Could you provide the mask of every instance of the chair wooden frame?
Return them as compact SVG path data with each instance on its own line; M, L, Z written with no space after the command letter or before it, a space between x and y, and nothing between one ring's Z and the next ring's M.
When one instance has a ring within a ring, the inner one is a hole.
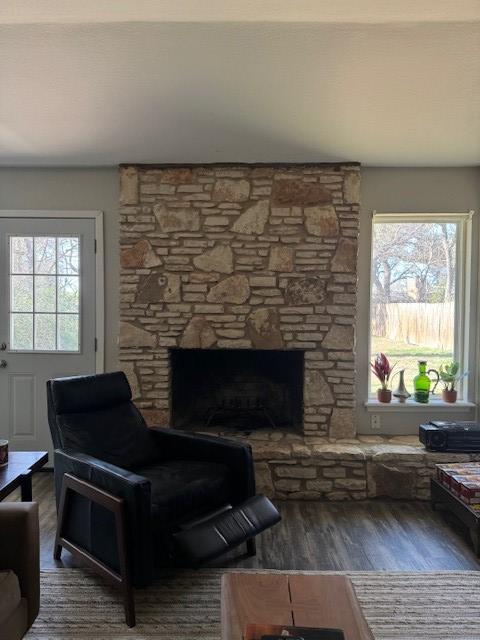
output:
M84 561L89 567L115 585L120 586L123 596L124 602L125 620L128 627L136 626L134 595L131 574L131 561L129 553L127 528L126 509L124 500L105 491L88 482L68 473L64 473L59 505L55 543L53 557L60 561L62 548L66 549L76 557ZM72 493L76 493L105 508L113 514L115 519L117 551L119 559L120 571L116 571L98 559L87 550L65 537L64 532L64 525Z

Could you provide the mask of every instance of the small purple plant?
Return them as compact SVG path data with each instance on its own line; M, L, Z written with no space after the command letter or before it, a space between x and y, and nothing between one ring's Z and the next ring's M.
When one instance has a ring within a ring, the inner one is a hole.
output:
M395 365L392 366L384 353L380 353L375 356L374 362L370 363L371 369L373 373L377 378L381 384L382 390L387 390L391 374L395 366Z

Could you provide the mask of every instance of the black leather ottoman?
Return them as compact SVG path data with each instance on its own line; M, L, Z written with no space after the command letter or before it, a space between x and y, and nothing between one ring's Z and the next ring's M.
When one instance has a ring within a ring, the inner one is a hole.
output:
M179 555L186 560L195 565L200 565L229 551L279 522L282 518L274 505L263 495L259 494L236 506L197 524L189 528L173 534Z

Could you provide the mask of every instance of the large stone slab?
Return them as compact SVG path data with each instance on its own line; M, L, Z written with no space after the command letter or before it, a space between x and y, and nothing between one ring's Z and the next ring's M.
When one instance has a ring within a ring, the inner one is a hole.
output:
M243 202L249 199L250 193L250 184L247 180L241 179L218 179L215 183L212 195L212 200L216 202Z
M193 182L194 178L194 173L193 169L184 167L180 167L178 168L170 168L162 170L160 176L160 182L168 184L175 185L189 184Z
M251 206L243 213L239 217L235 222L232 228L234 232L248 235L257 234L262 234L269 216L270 209L268 200L261 200Z
M135 301L138 303L143 304L154 303L163 300L164 289L165 285L165 278L160 270L156 270L151 273L141 277L137 289Z
M322 342L322 348L330 349L347 350L353 349L354 343L354 330L353 326L343 325L332 325L332 326Z
M272 271L283 272L292 272L294 267L294 251L292 247L283 245L279 245L271 248L270 252L268 269Z
M139 181L138 172L135 167L122 167L120 170L120 205L134 205L138 203L139 191Z
M305 371L304 388L304 402L306 406L320 406L329 405L334 403L334 397L331 390L322 373L315 369L308 369Z
M279 349L284 346L283 339L280 329L280 322L277 310L273 308L259 308L252 312L247 319L247 334L251 341L254 348L263 349Z
M167 274L165 277L165 285L163 293L163 298L165 302L181 302L181 280L180 275L176 274Z
M270 497L274 496L273 482L272 477L271 470L267 462L256 462L254 466L255 470L256 488L258 492Z
M121 368L127 377L129 383L131 388L133 400L138 399L141 395L141 391L139 382L134 363L132 362L121 362Z
M247 277L243 275L233 275L223 280L211 288L207 296L207 302L214 302L238 304L243 304L250 297L250 287Z
M168 209L164 204L154 207L154 213L161 231L165 233L188 231L198 231L200 227L200 220L198 211L188 208Z
M307 277L296 279L291 279L288 283L285 296L287 303L293 305L304 304L321 303L326 297L326 281L316 276Z
M335 439L350 438L354 438L356 433L356 427L353 409L345 408L334 408L331 416L329 428L329 436Z
M299 179L280 179L274 181L272 192L272 204L275 206L281 206L285 207L292 206L306 206L328 204L332 202L332 195L330 191L316 183L306 182Z
M168 409L160 409L142 408L141 412L146 422L149 427L170 427L170 415Z
M120 322L119 341L119 347L126 348L154 347L156 344L156 336L149 332L128 322Z
M412 470L407 468L402 468L393 464L367 462L367 484L369 497L385 497L397 499L405 499L410 500L415 498L415 491L416 477Z
M357 255L357 241L347 238L340 238L337 248L331 263L331 268L332 272L351 273L356 273Z
M155 252L152 246L148 240L142 239L129 248L121 250L120 258L121 268L152 268L158 266L162 263L161 259Z
M194 257L193 262L195 266L203 271L214 271L222 273L233 273L233 253L231 248L227 245L218 245L206 251L202 254Z
M350 171L345 174L344 185L344 194L345 202L351 204L360 204L360 173L356 171Z
M331 205L324 206L308 207L304 209L305 219L305 226L308 232L312 235L322 237L336 237L339 233L339 226L337 216L334 207Z
M216 342L216 336L213 328L203 317L194 317L189 322L180 340L180 347L185 348L211 348Z

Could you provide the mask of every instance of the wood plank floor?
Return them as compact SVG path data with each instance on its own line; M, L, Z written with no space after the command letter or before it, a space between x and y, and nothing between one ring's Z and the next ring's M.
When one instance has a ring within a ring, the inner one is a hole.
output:
M429 503L375 500L358 502L312 502L288 501L277 503L283 518L281 523L258 538L258 552L255 558L224 557L214 564L219 567L228 566L259 568L313 570L404 570L408 571L480 569L480 564L472 549L467 532L460 523L447 513L433 512ZM41 472L34 475L33 496L40 506L41 552L41 566L45 569L61 566L77 566L71 555L64 550L61 563L54 561L52 555L56 518L52 472ZM9 499L19 500L19 493L13 493Z

